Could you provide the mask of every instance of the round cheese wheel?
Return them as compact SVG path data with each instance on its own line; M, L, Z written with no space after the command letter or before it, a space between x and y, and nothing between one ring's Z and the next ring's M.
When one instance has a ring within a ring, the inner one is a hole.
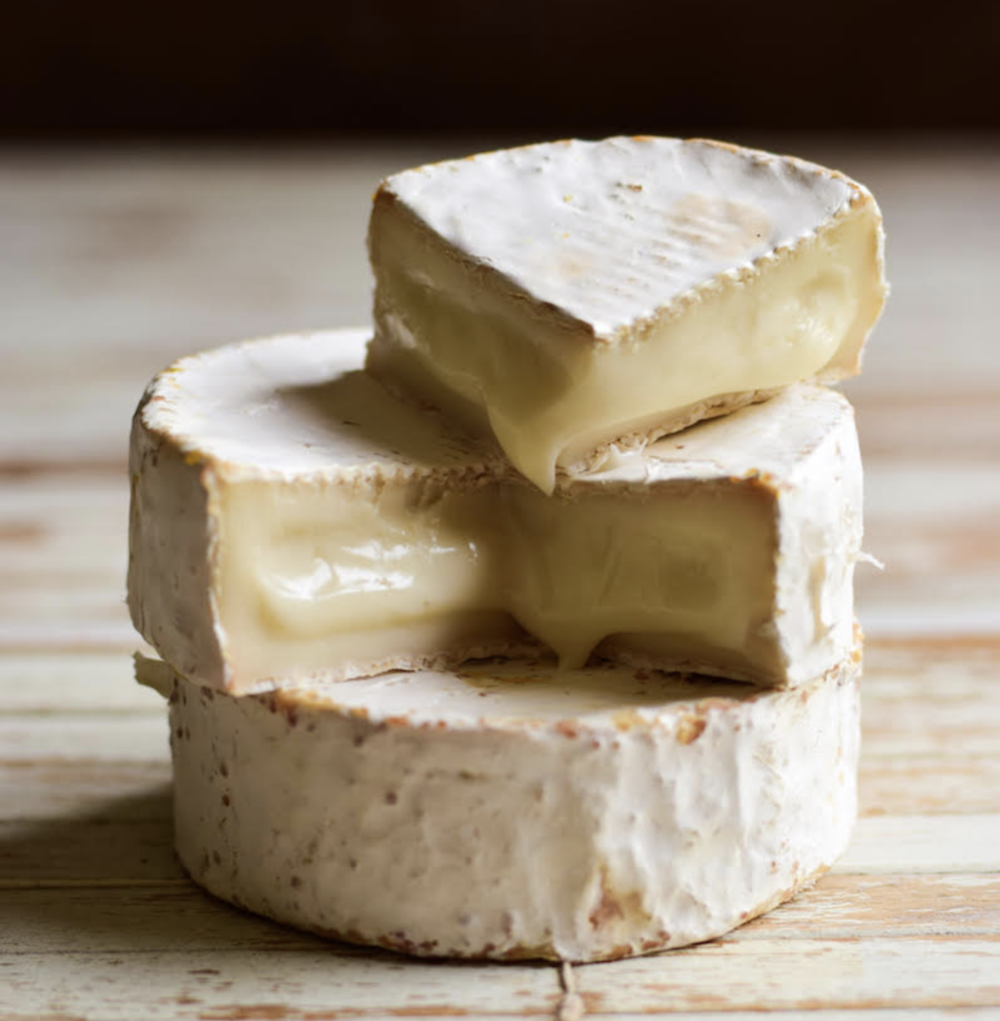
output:
M192 877L215 895L251 911L333 938L428 956L596 961L667 949L713 938L782 902L831 865L846 847L856 812L860 657L857 653L821 678L795 690L765 691L751 686L614 666L563 672L542 661L482 662L456 672L402 672L237 698L178 678L161 662L139 661L139 677L169 696L174 763L177 851Z

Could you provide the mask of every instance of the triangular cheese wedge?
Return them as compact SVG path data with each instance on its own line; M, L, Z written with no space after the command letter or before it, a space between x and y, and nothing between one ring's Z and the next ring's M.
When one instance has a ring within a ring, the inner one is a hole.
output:
M765 397L798 380L832 381L856 373L864 341L880 313L886 293L880 211L868 190L841 174L799 160L707 141L641 137L542 144L426 166L389 177L375 194L368 244L375 277L375 334L368 367L399 389L419 396L478 429L492 430L512 463L545 492L552 492L557 468L585 465L611 442L634 445Z

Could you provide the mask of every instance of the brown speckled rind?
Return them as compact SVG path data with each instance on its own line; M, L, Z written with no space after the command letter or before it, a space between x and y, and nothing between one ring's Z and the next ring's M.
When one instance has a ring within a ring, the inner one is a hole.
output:
M315 705L289 691L237 699L175 679L169 688L179 856L195 881L235 905L321 935L424 957L598 961L651 953L717 937L788 899L832 864L847 844L856 809L859 653L804 689L701 697L575 719L450 718L447 708L400 714L391 703L362 712L335 708L344 686L327 688ZM524 838L535 851L528 861L500 849ZM640 880L632 871L635 861L659 863ZM733 797L741 798L738 825L731 826ZM456 922L455 910L469 912L473 925ZM638 812L645 821L641 828L629 821Z

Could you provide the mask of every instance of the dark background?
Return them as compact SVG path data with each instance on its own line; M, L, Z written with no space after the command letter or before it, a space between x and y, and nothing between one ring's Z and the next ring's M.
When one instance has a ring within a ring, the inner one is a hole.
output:
M577 3L514 1L486 4L468 0L313 3L297 0L261 5L180 1L163 6L132 2L6 4L0 32L0 135L9 139L262 137L331 138L505 133L522 138L619 132L675 133L739 130L874 132L954 129L993 132L1000 124L1000 3L875 3L742 0L678 4L581 0Z

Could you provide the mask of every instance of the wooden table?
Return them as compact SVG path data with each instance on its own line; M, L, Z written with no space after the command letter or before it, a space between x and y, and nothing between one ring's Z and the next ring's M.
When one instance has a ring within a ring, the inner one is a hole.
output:
M366 321L370 297L363 242L369 195L382 173L427 158L462 152L468 145L296 152L7 152L0 160L0 1014L4 1018L201 1018L565 1017L652 1014L736 1018L764 1008L861 1019L909 1017L1000 1017L1000 241L1000 148L930 141L875 147L803 139L786 144L869 182L886 212L893 299L872 343L864 377L852 384L867 465L867 549L887 563L887 570L859 569L859 608L867 633L860 819L851 850L832 873L790 903L720 940L661 956L582 967L429 963L324 942L238 912L202 893L186 879L171 852L170 777L164 710L157 697L132 683L129 653L138 646L123 604L127 486L124 466L129 415L148 376L178 355L245 335Z

